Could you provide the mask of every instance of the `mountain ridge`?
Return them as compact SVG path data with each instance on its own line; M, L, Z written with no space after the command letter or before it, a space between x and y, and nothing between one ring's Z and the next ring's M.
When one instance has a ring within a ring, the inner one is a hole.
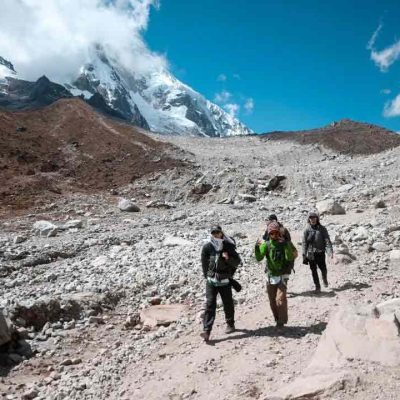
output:
M347 154L358 155L376 154L400 145L400 135L390 130L383 127L365 122L360 122L345 118L338 121L334 121L326 126L306 130L292 131L274 131L260 134L260 138L264 140L269 140L278 141L282 140L293 141L302 144L311 144L320 145L340 153Z
M129 71L120 64L107 56L101 46L97 46L91 53L91 62L82 66L78 76L70 82L52 82L57 85L62 85L72 96L80 96L87 100L97 94L92 103L101 104L103 111L109 107L113 112L134 125L157 133L169 134L219 137L252 134L251 130L231 115L188 86L181 82L165 70L161 70L146 74ZM0 94L4 98L10 93L10 79L20 80L11 62L1 58L0 71ZM99 93L103 97L105 105L98 97Z

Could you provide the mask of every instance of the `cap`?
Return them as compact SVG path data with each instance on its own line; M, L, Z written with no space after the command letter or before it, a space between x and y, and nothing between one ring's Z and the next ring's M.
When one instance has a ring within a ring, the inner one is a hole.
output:
M276 222L272 222L268 225L267 230L269 235L272 232L280 232L280 227L278 223Z
M211 234L215 233L219 233L222 232L222 228L218 225L213 225L211 228L210 233L211 231Z

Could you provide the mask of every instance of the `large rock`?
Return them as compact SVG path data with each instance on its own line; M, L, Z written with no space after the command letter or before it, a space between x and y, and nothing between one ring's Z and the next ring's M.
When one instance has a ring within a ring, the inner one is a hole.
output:
M183 246L192 247L193 245L193 243L185 239L177 237L169 236L168 236L164 239L163 244L163 246L170 247Z
M368 239L370 236L370 232L365 227L359 226L354 232L353 242L354 241L360 241Z
M250 194L246 194L242 193L244 194L238 194L238 197L243 201L251 203L251 202L255 202L257 200L256 196Z
M292 382L285 385L277 392L269 396L264 397L264 400L277 400L296 399L300 400L309 399L319 399L321 395L329 396L325 398L335 398L330 396L339 390L342 390L346 387L355 385L357 379L351 375L345 372L332 372L332 373L303 376L296 379Z
M275 176L269 181L267 186L266 189L267 191L271 191L276 189L280 186L281 182L287 179L286 176L282 176L278 175L280 176Z
M34 232L40 236L49 237L51 237L56 236L59 229L56 225L48 221L42 220L40 221L36 221L33 226Z
M185 310L185 306L178 304L172 304L168 305L158 305L150 307L141 311L140 314L140 318L144 325L152 327L161 326L167 326L174 322L178 321L184 314Z
M55 297L45 296L33 301L22 302L16 305L10 312L11 320L19 325L22 321L26 326L33 326L36 330L40 330L48 322L55 322L61 319L65 321L76 320L80 319L88 311L95 313L101 313L104 308L110 308L117 304L122 295L118 294L102 294L87 292L64 295L60 297Z
M395 250L390 251L389 257L391 261L399 261L400 259L400 250L397 249Z
M83 227L83 223L82 220L70 220L68 221L59 228L66 230L71 229L79 229Z
M374 310L376 314L378 317L390 315L396 315L394 316L400 315L400 298L394 298L396 299L391 299L378 304L376 306ZM400 319L399 322L400 324Z
M375 312L374 306L364 310L349 307L340 310L331 318L312 360L307 370L312 371L319 371L329 368L334 369L340 368L345 365L347 359L355 359L378 363L387 366L400 366L400 352L399 327L394 318L383 317ZM382 309L385 307L381 304L375 308ZM391 305L396 309L398 302Z
M338 203L333 199L327 199L317 203L316 206L317 209L320 214L341 215L346 214L345 209Z
M7 323L6 319L3 314L2 310L0 310L0 346L7 343L11 341L11 335L8 323Z
M140 208L135 204L131 201L127 199L120 199L118 204L118 208L122 211L125 212L139 212L140 210Z
M390 250L390 248L386 243L382 242L377 242L373 243L372 247L375 251L380 252L389 252Z

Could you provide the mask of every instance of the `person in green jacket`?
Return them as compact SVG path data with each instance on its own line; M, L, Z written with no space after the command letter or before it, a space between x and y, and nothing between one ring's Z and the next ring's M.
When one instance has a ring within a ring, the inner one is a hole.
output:
M271 222L268 226L268 235L269 239L266 241L257 240L255 247L255 256L257 261L261 261L265 256L266 260L266 267L267 283L266 287L271 309L277 326L279 328L283 327L288 321L287 286L290 273L293 266L293 262L297 256L297 250L291 241L287 241L282 237L279 224L276 222Z

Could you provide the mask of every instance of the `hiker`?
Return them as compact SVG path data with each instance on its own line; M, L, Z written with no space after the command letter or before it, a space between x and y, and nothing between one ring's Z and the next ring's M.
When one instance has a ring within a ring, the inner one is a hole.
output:
M325 258L325 252L333 259L333 250L331 241L327 230L320 222L318 213L310 212L308 216L308 225L303 234L302 248L303 262L305 264L309 264L312 273L313 281L315 285L315 290L317 293L321 291L321 287L317 270L317 266L321 270L322 278L324 286L328 288L327 269Z
M266 287L271 309L278 328L282 328L288 321L287 286L289 277L294 261L297 256L297 251L292 242L285 239L282 234L280 224L276 221L272 221L267 227L268 239L263 241L258 239L255 246L255 256L257 261L261 261L265 256L266 260L266 266L265 270L267 277L267 282Z
M286 227L285 227L279 222L277 216L274 214L270 214L267 221L267 227L268 229L268 225L272 222L276 222L279 224L281 235L286 241L291 241L291 236L289 232ZM266 229L264 234L263 236L263 240L266 241L269 239L268 234L268 230Z
M211 235L208 242L203 245L201 253L201 260L204 278L206 279L206 307L203 320L203 331L201 335L204 340L208 342L215 318L217 302L217 295L220 294L223 305L227 327L225 333L229 334L235 332L234 307L232 292L232 283L233 275L241 260L236 251L236 246L234 240L230 237L224 234L220 226L213 226L210 231Z

